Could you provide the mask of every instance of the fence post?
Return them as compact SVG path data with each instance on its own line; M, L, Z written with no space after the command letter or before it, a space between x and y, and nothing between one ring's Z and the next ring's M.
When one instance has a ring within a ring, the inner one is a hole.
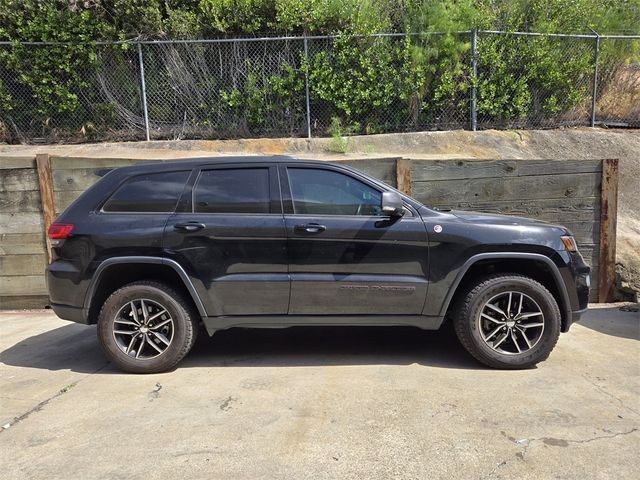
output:
M600 42L600 35L596 31L592 30L596 36L594 62L594 70L593 83L592 96L591 117L590 126L595 128L596 112L597 93L598 71L598 65Z
M137 45L139 61L140 76L141 82L141 93L143 109L145 130L146 136L146 141L150 141L149 124L147 103L146 92L143 57L141 43L138 43Z
M311 132L310 106L309 83L309 77L308 66L309 62L308 49L308 41L306 33L303 38L304 45L305 65L305 82L306 104L306 109L307 137L310 138L312 137Z
M471 128L472 132L477 130L477 90L476 86L477 82L477 34L478 32L476 27L471 32L471 45L472 67L472 80L470 104Z

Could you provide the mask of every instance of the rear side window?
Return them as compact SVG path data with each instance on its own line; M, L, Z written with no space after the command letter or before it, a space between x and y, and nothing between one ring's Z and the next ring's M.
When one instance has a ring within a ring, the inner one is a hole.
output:
M194 191L194 209L196 213L259 213L266 214L270 212L269 168L242 168L240 169L219 169L203 171L200 176Z
M137 212L168 213L173 212L189 175L191 171L178 171L176 172L167 172L139 175L131 178L121 185L103 206L103 211L110 212Z

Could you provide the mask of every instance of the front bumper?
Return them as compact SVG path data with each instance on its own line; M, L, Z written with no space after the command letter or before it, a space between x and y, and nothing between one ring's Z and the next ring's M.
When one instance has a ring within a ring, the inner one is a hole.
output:
M585 308L580 310L574 311L571 312L571 316L567 320L563 326L562 332L568 332L572 324L577 322L580 321L582 314L586 312L589 308Z

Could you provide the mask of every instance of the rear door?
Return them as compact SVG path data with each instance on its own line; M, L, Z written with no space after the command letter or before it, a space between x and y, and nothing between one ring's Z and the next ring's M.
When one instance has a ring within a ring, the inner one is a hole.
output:
M268 164L227 164L200 168L193 176L175 214L170 217L165 228L164 247L166 256L177 261L187 270L205 306L208 316L286 314L289 300L289 283L286 254L286 240L276 167Z
M406 216L394 220L380 211L382 188L339 167L314 164L290 164L280 167L288 244L291 296L289 314L296 315L314 314L339 315L375 315L379 314L416 315L422 312L427 290L428 252L426 229L420 217L408 205Z

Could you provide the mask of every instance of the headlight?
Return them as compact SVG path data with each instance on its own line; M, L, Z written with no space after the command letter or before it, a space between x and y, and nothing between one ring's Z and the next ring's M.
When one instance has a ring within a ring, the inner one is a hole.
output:
M567 251L572 252L577 252L577 245L574 237L572 236L561 236L561 239Z

